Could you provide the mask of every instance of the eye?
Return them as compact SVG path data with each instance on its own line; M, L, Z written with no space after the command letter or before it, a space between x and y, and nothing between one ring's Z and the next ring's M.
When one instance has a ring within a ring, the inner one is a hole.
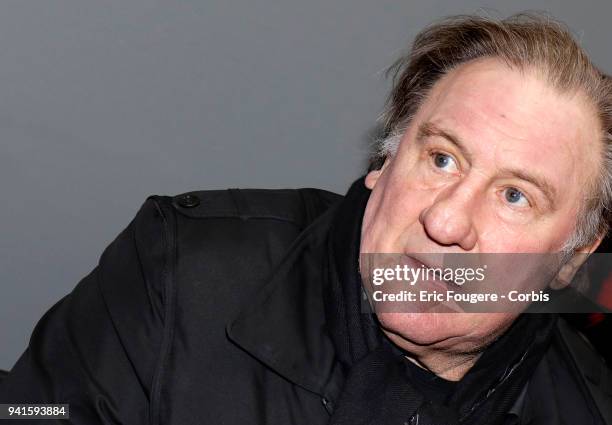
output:
M505 189L503 195L506 201L511 204L517 206L522 207L526 207L530 206L529 200L527 198L521 191L514 187L510 187Z
M458 170L457 164L452 156L443 153L437 152L433 152L432 157L433 163L435 167L448 172L453 172Z

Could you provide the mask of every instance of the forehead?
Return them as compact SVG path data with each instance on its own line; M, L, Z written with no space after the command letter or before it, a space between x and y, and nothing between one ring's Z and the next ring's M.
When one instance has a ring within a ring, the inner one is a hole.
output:
M465 64L450 72L435 84L427 100L420 109L414 121L418 123L431 122L452 132L466 144L474 154L490 167L507 165L528 170L536 170L555 186L564 189L565 198L578 199L585 186L593 180L599 161L599 122L593 109L581 94L560 94L533 71L511 69L497 59L484 59Z

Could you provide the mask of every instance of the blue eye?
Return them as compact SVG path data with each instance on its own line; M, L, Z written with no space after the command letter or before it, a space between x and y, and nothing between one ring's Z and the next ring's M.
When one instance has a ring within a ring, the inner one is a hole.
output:
M529 202L523 193L519 190L511 187L504 190L504 196L507 202L515 205L524 206L528 206Z
M440 169L449 171L458 169L454 159L449 155L442 153L433 153L433 160L435 167Z

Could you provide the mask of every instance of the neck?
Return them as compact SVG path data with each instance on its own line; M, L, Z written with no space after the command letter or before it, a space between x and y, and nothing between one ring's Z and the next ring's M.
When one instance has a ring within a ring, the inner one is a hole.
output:
M407 353L406 358L417 366L429 371L433 373L439 377L449 381L460 381L473 366L480 355L480 353L463 356L462 357L437 355L425 356L421 356L417 357Z
M474 365L484 350L492 341L489 341L485 344L477 349L472 349L468 351L457 350L456 347L452 348L442 348L431 345L425 346L414 344L398 335L383 329L384 334L388 337L390 341L406 353L406 358L416 365L433 373L439 377L451 381L460 381L465 375Z

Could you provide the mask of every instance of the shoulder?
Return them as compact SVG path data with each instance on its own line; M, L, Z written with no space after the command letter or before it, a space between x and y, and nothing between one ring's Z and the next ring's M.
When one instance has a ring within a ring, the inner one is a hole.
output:
M178 250L196 256L211 256L213 250L217 253L223 252L227 256L236 256L249 247L274 251L275 255L287 247L297 236L303 230L343 197L327 190L311 188L287 189L243 189L231 188L223 190L203 190L186 192L173 196L149 196L147 203L152 202L163 217L166 235L163 237ZM152 218L155 214L145 213L143 219Z
M130 251L142 266L141 270L158 269L165 264L179 246L185 252L186 247L193 248L197 245L214 244L220 249L233 243L246 242L250 236L257 237L262 232L282 232L286 229L292 233L298 232L308 226L333 205L341 200L342 196L326 190L313 188L285 189L245 189L232 188L221 190L201 190L185 192L175 195L152 195L147 198L132 221L104 252L101 258L100 266L122 264L127 265L131 262L121 261Z
M310 188L288 189L245 189L232 188L223 190L207 190L191 191L172 196L153 196L149 199L154 199L161 204L171 205L176 212L183 216L191 218L224 218L233 219L238 218L243 220L254 219L267 219L292 222L299 225L303 225L314 219L334 203L340 200L342 196L332 192L321 189Z
M208 301L217 321L231 312L230 303L239 303L221 291L225 289L244 298L256 291L260 282L300 232L342 198L338 194L318 189L237 189L192 191L173 196L149 195L129 223L104 250L96 267L85 277L38 322L28 348L2 384L0 399L36 402L62 400L71 402L71 415L86 417L100 394L117 394L111 400L123 422L139 424L148 411L147 405L159 406L159 387L163 381L164 362L171 345L177 306L181 306L183 315L192 305L195 313L204 314ZM204 298L197 290L207 292ZM191 322L194 326L205 321Z
M556 340L558 341L558 346L564 351L567 363L573 370L578 383L588 395L594 404L606 423L612 424L612 371L608 366L603 358L590 343L587 338L575 329L568 323L562 319L558 321Z
M172 196L150 195L132 222L103 255L101 265L116 271L121 265L138 264L138 269L146 276L144 280L152 286L151 293L162 317L165 313L161 307L166 303L170 276L176 276L175 284L189 286L194 279L204 282L213 282L213 277L232 276L245 282L252 282L264 277L286 253L302 232L341 200L342 196L326 190L311 188L287 189L243 189L232 188L223 190L207 190L191 191ZM137 261L124 261L129 257L125 252L131 249ZM255 265L258 272L253 274ZM182 279L190 275L192 279Z
M102 274L110 277L117 275L116 279L108 279L110 292L118 295L111 298L122 297L124 291L115 287L128 276L138 275L145 282L159 316L163 315L161 307L165 298L164 277L170 275L179 252L182 257L205 255L211 251L240 254L235 249L251 244L273 244L276 249L282 249L303 230L333 205L341 200L342 196L326 190L311 188L287 189L243 189L232 188L221 190L202 190L186 192L171 196L163 195L152 195L146 198L136 215L128 225L105 250L100 258L99 267ZM286 241L279 245L278 240Z
M612 424L612 374L604 360L585 338L564 319L560 317L555 328L549 349L535 371L529 385L529 392L533 400L531 410L535 416L545 416L546 412L562 417L567 423Z

